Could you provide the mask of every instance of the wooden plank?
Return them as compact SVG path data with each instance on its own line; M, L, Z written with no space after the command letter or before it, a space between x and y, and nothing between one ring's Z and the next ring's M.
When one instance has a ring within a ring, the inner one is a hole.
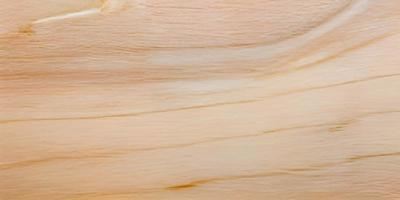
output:
M0 199L9 200L59 200L190 199L328 199L339 200L400 199L400 56L400 2L391 0L344 0L332 1L324 0L294 1L250 0L245 2L237 0L101 0L73 1L69 0L19 1L1 0L0 23Z

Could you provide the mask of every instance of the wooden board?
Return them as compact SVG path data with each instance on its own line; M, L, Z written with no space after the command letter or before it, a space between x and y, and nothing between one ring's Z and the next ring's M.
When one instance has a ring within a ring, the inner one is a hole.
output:
M238 200L308 200L313 199L336 200L393 200L400 198L400 0L279 0L64 0L0 0L0 199L5 200L215 200L223 199Z

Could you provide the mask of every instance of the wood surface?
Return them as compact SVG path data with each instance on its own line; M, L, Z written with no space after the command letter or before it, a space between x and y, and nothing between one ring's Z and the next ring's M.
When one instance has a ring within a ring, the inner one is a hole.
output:
M0 0L0 200L239 200L400 200L400 1L396 0L96 0Z

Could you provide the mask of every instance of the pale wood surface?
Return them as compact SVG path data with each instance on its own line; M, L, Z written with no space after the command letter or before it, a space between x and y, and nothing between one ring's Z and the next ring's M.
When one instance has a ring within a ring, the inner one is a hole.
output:
M334 200L400 200L400 34L400 1L396 0L169 0L0 0L0 200L158 200L171 199L289 200L329 199Z

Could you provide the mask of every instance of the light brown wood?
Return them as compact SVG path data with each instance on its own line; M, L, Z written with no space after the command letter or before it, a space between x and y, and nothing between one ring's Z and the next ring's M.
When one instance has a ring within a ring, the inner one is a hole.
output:
M0 0L0 200L123 200L128 199L151 200L173 199L294 200L326 199L337 200L400 200L400 2L396 0L279 0L64 0Z

